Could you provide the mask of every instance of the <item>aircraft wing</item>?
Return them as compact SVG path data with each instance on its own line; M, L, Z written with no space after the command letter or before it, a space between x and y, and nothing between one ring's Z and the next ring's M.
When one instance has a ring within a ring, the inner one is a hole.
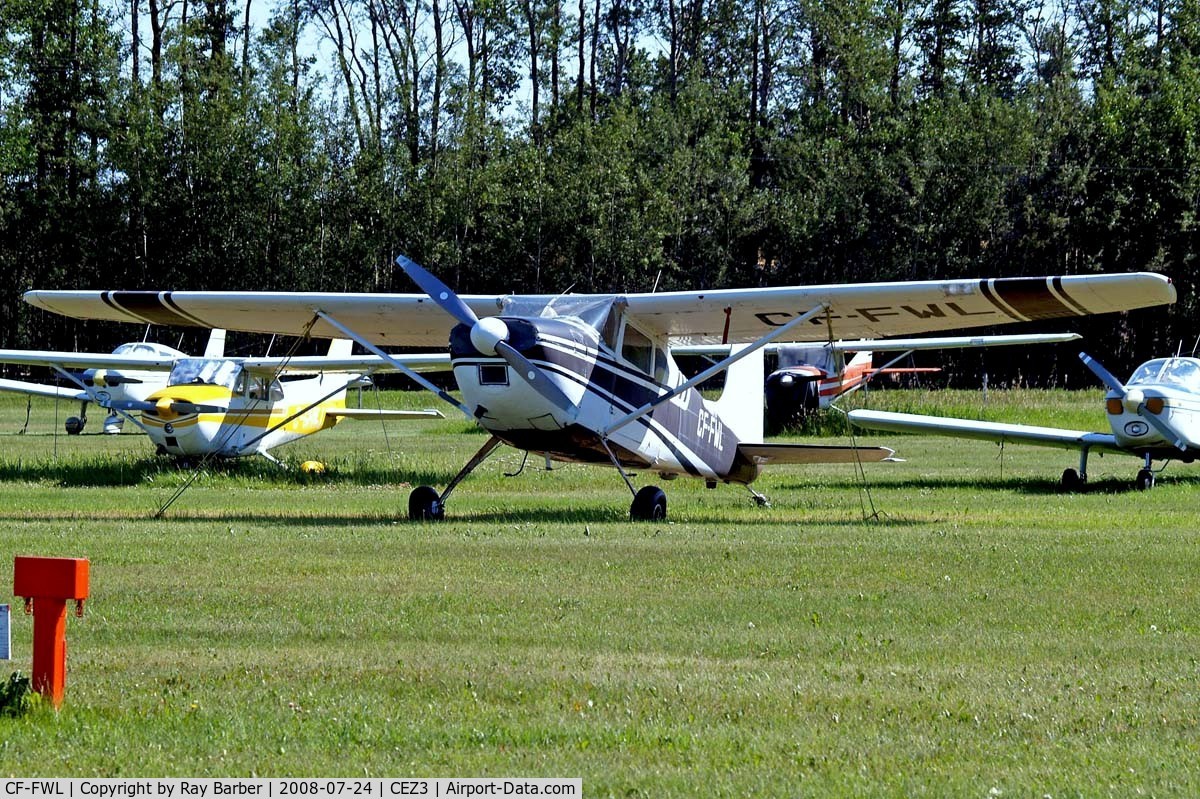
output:
M77 388L68 388L8 379L0 379L0 391L7 391L39 396L69 400L86 401L91 401L92 397L86 392Z
M358 408L338 408L325 411L327 415L351 419L415 420L420 419L426 419L445 418L442 413L434 409L418 410L402 410Z
M105 369L113 368L118 369L156 371L170 371L175 361L174 357L165 356L131 355L108 353L87 353L56 351L0 349L0 363L8 363L51 367L56 366L66 369L86 369L90 368Z
M905 351L1061 343L1082 339L1081 335L1074 333L1056 334L997 335L985 336L926 337L916 338L838 340L821 345L829 351L851 352L872 351L878 352ZM683 345L670 348L674 355L724 355L729 353L729 345L712 344L708 345ZM791 344L771 343L762 348L768 353L795 346Z
M849 411L848 417L853 424L870 429L986 440L1001 443L1011 442L1068 449L1087 449L1098 452L1130 452L1118 445L1114 436L1110 434L1015 424L989 422L943 417L864 410Z
M1168 277L1153 273L1086 275L879 283L631 294L623 297L629 315L648 330L668 335L675 344L747 343L824 303L830 307L787 338L794 341L824 341L830 338L881 337L1112 312L1173 303L1177 295ZM360 336L382 346L445 346L454 321L424 294L358 294L254 292L34 291L23 295L34 306L73 318L205 327L294 335L302 334L320 310ZM479 316L498 315L506 306L505 296L465 296L460 297ZM321 319L311 326L312 336L341 339L346 334ZM553 296L513 298L550 305Z
M315 355L287 358L283 357L231 358L241 364L245 370L258 374L273 374L279 371L312 373L323 372L345 372L349 373L392 372L397 371L391 362L374 355L336 357ZM448 353L396 354L392 356L396 361L418 372L445 370L450 370L450 359Z
M894 450L886 447L866 447L768 443L756 444L738 443L737 452L759 465L794 464L810 464L876 462L891 459L894 455Z

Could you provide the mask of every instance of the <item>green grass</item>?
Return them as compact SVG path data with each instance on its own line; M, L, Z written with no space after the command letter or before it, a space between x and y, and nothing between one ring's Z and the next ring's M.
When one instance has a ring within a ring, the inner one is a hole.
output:
M291 463L317 457L331 466L323 480L251 461L205 474L158 520L153 515L190 475L157 462L141 435L55 437L53 403L35 403L30 433L19 437L25 401L0 397L0 559L29 554L90 557L93 593L83 619L70 618L68 698L62 709L0 719L0 772L6 776L458 775L582 776L587 796L989 796L1159 796L1200 794L1200 553L1200 478L1188 467L1172 465L1148 494L1131 490L1137 458L1093 458L1088 492L1059 495L1057 476L1077 459L1070 452L880 434L907 462L868 465L865 488L847 466L778 469L756 483L774 505L757 509L743 489L706 490L697 480L669 482L670 524L629 524L627 491L611 470L530 462L517 478L517 452L490 461L456 491L442 525L404 522L409 483L444 483L484 440L460 421L388 424L348 423L278 451ZM1099 392L992 392L985 408L978 393L877 392L859 400L878 406L1103 430ZM30 625L15 605L12 669L29 670ZM384 395L392 405L429 405L422 395Z

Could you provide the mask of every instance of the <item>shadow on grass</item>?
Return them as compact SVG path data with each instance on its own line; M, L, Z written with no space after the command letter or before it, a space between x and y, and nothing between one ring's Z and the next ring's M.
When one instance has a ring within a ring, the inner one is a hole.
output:
M1058 496L1076 494L1115 494L1140 493L1136 487L1132 470L1129 478L1107 477L1090 481L1080 490L1070 491L1062 488L1058 478L1015 477L1011 478L923 478L868 480L867 487L872 490L952 490L959 489L1014 492L1034 496ZM1188 486L1200 484L1200 475L1176 474L1172 475L1157 475L1157 487ZM821 482L822 488L838 488L850 491L858 491L862 486L861 482L850 480ZM799 491L811 490L813 483L791 482L782 484L782 488Z
M194 461L157 457L122 459L103 456L93 458L64 460L0 461L0 482L43 482L65 487L123 487L161 481L184 481L197 466ZM320 474L310 475L294 467L283 468L258 457L232 460L210 460L202 466L205 474L247 483L285 486L300 485L391 485L446 484L453 476L453 472L424 469L404 469L358 465L348 469L334 468Z

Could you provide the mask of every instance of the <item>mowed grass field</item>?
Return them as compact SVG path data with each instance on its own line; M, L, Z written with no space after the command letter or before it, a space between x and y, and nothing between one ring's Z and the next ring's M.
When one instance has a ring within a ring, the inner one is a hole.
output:
M0 720L0 772L7 776L581 776L587 796L1195 796L1200 787L1200 468L1172 465L1148 494L1131 490L1137 458L1093 458L1088 492L1060 495L1056 481L1076 453L884 434L858 440L893 445L906 462L867 465L865 485L850 466L780 468L755 483L774 503L758 509L744 489L683 480L667 483L671 522L630 524L628 492L612 470L531 461L517 478L520 455L506 449L455 491L444 524L405 521L410 484L444 484L485 439L462 421L344 425L277 451L291 464L316 457L330 466L318 480L252 461L203 474L159 519L153 515L190 476L156 460L142 435L99 436L97 412L81 438L53 434L74 404L36 401L26 435L24 398L0 397L0 561L22 554L88 557L93 587L84 618L68 620L69 674L65 705ZM879 408L931 411L1102 430L1101 392L990 392L888 392L858 400ZM29 671L31 624L13 600L13 659L0 672ZM421 394L385 394L388 406L430 405Z

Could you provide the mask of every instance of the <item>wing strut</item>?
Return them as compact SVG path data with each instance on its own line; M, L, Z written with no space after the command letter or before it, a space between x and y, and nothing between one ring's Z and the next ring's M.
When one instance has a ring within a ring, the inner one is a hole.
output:
M440 388L414 370L408 367L328 314L318 309L315 314L340 331L347 337L358 343L372 353L382 358L395 368L446 402L457 408L469 420L474 421L474 417L468 409L444 390Z
M647 403L611 424L600 432L602 438L607 437L617 430L635 421L666 402L726 370L737 361L781 337L796 327L828 309L828 305L823 302L804 314L794 318L782 326L775 329L744 348L733 353L679 386Z

